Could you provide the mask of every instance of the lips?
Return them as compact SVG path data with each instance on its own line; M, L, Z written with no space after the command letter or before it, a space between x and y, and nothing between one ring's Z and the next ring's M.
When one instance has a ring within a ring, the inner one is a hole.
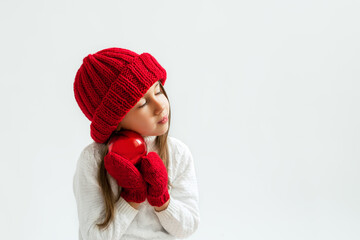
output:
M167 119L167 116L165 116L157 123L160 123L166 119Z

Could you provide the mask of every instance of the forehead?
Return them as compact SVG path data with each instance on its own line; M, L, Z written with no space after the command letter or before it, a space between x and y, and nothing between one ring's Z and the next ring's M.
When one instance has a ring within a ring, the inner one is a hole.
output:
M155 90L155 88L159 86L159 82L158 81L154 83L149 89L144 96L148 95L149 94L153 91Z

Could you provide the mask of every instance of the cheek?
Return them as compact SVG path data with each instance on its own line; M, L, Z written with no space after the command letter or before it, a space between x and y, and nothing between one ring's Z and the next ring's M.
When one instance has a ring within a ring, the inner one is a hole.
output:
M141 115L140 113L136 119L136 124L141 127L145 127L150 124L151 117L150 112L144 111Z

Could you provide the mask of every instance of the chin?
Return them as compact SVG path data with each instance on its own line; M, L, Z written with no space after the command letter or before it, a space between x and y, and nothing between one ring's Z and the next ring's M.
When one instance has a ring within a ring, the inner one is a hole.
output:
M164 135L168 130L168 128L167 128L160 134L158 135Z
M148 132L144 134L142 132L141 135L144 136L160 136L165 134L168 130L168 126L167 126L163 128L160 128L160 129L156 131L156 130L152 132Z

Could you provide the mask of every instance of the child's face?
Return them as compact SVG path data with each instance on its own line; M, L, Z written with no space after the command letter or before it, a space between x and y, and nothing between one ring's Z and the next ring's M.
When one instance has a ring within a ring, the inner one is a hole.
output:
M169 104L168 100L162 91L160 85L159 80L152 85L152 86L147 92L137 103L125 116L120 123L117 129L125 129L132 130L137 132L143 136L158 136L164 134L168 129L168 121L165 123L158 123L164 116L168 117L169 113Z

